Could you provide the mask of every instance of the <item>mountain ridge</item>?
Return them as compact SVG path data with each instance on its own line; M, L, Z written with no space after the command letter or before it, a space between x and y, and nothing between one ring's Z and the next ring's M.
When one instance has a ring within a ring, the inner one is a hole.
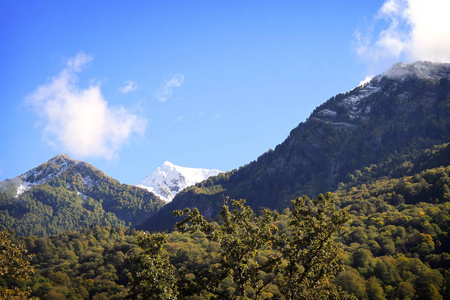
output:
M43 236L63 231L64 216L69 214L67 209L82 220L82 225L72 218L70 222L76 224L74 228L83 228L92 224L121 226L130 225L149 230L168 229L173 223L172 210L197 207L206 217L215 218L225 198L245 198L252 208L267 207L273 209L284 209L292 198L303 195L314 197L320 193L335 190L340 182L347 182L354 171L381 161L389 156L412 153L450 141L450 64L437 64L425 62L418 62L413 64L397 64L385 73L374 77L368 83L332 97L316 108L305 122L301 123L290 132L286 140L248 164L232 171L218 174L185 189L167 204L154 194L141 188L121 184L85 162L72 160L69 156L62 154L54 157L47 162L17 177L0 183L0 215L4 214L3 224L15 224L19 229L19 233L30 233L26 227L34 225L37 219L42 218L58 228L46 233L44 221L39 221L39 229L30 231ZM42 215L36 216L35 211Z
M150 215L163 206L164 202L151 192L130 185L122 184L85 162L73 160L65 154L61 154L17 177L0 182L0 225L9 228L15 228L18 235L33 234L43 236L94 226L134 226L146 220Z
M315 109L307 120L292 130L286 140L248 164L230 172L209 179L180 193L167 205L150 218L142 228L152 230L162 229L161 222L168 219L172 210L198 207L203 214L210 218L214 218L220 209L224 197L247 199L247 203L255 209L259 207L267 207L273 209L282 209L288 206L289 201L297 196L306 195L310 197L336 189L339 182L346 181L349 174L355 170L381 161L390 155L418 151L450 141L450 64L441 64L425 62L418 62L411 64L397 64L385 73L374 77L369 83L355 88L346 93L333 96Z

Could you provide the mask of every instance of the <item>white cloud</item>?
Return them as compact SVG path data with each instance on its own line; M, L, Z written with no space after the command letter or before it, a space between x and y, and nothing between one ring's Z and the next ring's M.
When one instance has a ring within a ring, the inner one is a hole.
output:
M161 88L155 92L155 97L159 100L157 101L163 102L167 101L172 95L173 93L173 89L176 88L181 87L183 83L184 84L185 80L183 75L180 73L174 75L171 79L165 82L163 86L161 86Z
M124 86L119 88L119 91L123 93L123 94L127 94L127 93L135 91L137 88L137 86L135 82L131 81L125 81L124 84Z
M446 0L386 0L379 10L374 19L371 27L363 33L358 30L355 33L357 44L356 52L362 60L375 65L385 62L389 63L403 60L410 61L423 60L437 62L450 62L450 18L447 17L450 10L450 1ZM382 30L375 31L381 26Z
M89 62L93 61L93 57L84 53L78 53L76 57L68 59L67 66L68 70L70 70L76 72L80 72L83 66Z
M446 0L441 1L435 0L420 1L418 0L410 1L410 6L409 13L413 21L414 25L412 32L411 50L414 58L440 62L450 62L450 19L448 15L450 11L450 1Z
M67 68L63 69L59 75L55 77L48 83L40 86L28 97L27 102L35 110L44 126L44 136L49 144L58 149L66 151L79 157L100 157L111 159L115 154L134 133L143 134L146 128L147 120L136 115L121 106L111 107L104 98L98 85L92 85L85 89L80 89L77 84L78 80L76 73L80 71L85 64L92 60L91 56L81 53L74 58L68 59Z
M371 81L371 79L375 76L373 75L367 75L365 79L361 81L360 82L358 86L363 86Z

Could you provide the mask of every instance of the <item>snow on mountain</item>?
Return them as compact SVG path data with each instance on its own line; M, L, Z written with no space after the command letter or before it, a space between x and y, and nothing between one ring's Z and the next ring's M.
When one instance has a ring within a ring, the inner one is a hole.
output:
M332 106L325 104L317 112L313 113L313 118L317 119L330 124L336 127L346 128L351 130L355 130L358 127L357 120L368 120L370 117L371 105L367 100L374 94L378 93L382 88L379 84L380 77L375 77L369 82L352 90L347 94L336 101L336 105ZM348 114L348 118L342 118L336 110L341 108L345 108L346 113ZM333 101L337 98L335 97Z
M37 167L32 169L25 173L12 179L8 179L0 183L0 191L4 191L9 189L12 187L16 192L15 196L16 198L31 188L32 186L44 184L49 181L57 177L62 173L69 169L70 167L79 163L79 161L73 160L66 154L61 154L52 158L48 162Z
M73 160L65 154L61 154L51 159L45 164L39 166L27 172L21 176L25 182L35 185L43 184L56 177L73 165L77 163L77 161Z
M450 64L446 63L436 63L419 61L414 63L397 63L384 73L366 80L356 87L344 95L342 94L336 96L319 108L312 116L313 118L332 125L336 127L345 128L352 130L357 130L360 120L366 121L371 118L372 105L376 104L372 101L378 99L377 94L383 90L384 96L395 97L402 99L406 99L410 96L407 92L396 95L396 88L403 83L409 78L415 78L432 81L443 79L441 78L450 79ZM386 85L386 79L395 81L390 89ZM338 111L342 112L339 115Z
M137 186L146 189L155 194L165 201L168 202L172 201L176 194L188 187L207 179L211 176L215 176L223 172L215 169L190 168L178 166L166 161L152 173L149 175Z
M153 173L148 176L137 186L145 189L160 197L164 201L169 202L174 198L176 194L186 188L202 181L212 176L218 175L222 171L197 168L190 168L178 166L166 161L163 165L157 168ZM81 171L81 179L84 186L92 187L96 184L96 180L91 177L89 172L83 172L83 162L75 160L64 154L61 154L51 159L47 162L17 177L0 182L0 191L12 193L16 198L23 194L34 186L43 184L59 176L66 171L73 167L77 173Z

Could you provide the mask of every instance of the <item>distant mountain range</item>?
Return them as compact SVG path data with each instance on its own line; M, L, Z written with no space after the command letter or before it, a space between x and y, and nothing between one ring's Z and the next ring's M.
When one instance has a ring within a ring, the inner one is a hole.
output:
M0 182L0 216L5 216L0 221L0 226L9 227L13 226L19 234L34 234L46 236L70 229L79 229L94 225L137 226L148 218L166 202L170 202L177 193L188 187L220 173L222 171L196 168L189 168L177 166L167 161L148 176L137 186L121 184L116 180L106 176L103 172L84 162L71 159L68 155L60 154L47 162L17 177Z
M211 170L210 169L192 168L178 166L166 161L152 173L149 175L137 186L146 189L165 201L170 202L175 196L177 194L186 188L203 181L212 176L215 176L223 172L215 169Z
M411 64L396 64L384 74L376 76L368 83L357 87L347 93L334 96L315 109L307 120L292 130L285 141L248 164L230 172L180 167L166 162L137 186L121 184L87 163L73 160L66 155L60 155L20 176L0 182L0 226L15 228L18 234L34 234L43 236L96 225L129 226L151 230L170 229L175 220L172 216L172 210L188 207L197 207L205 217L215 218L225 198L247 199L247 203L255 209L262 207L281 210L288 206L291 199L303 195L315 197L320 193L337 190L338 185L351 183L365 168L406 155L413 156L427 149L450 141L450 64L438 64L426 62L419 62Z

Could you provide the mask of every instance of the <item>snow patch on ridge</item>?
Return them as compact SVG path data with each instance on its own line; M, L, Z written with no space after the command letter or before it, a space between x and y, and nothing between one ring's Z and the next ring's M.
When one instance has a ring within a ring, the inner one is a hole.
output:
M354 94L346 98L342 101L344 105L352 109L352 110L356 110L358 105L361 100L368 97L373 94L377 92L382 88L380 87L375 85L369 84L363 88L358 91Z
M95 183L95 179L94 181L91 177L87 176L86 176L82 177L83 186L84 185L89 187L93 187Z
M28 182L32 185L38 185L43 184L57 177L71 167L76 161L71 160L66 154L62 154L55 157L48 161L49 167L48 165L45 169L42 165L27 172L20 176L23 178L24 182ZM55 166L59 166L56 172Z
M163 201L169 202L180 192L186 188L205 180L212 176L216 176L223 171L213 169L191 168L178 166L166 161L152 173L149 175L137 186L145 189L159 196Z
M35 185L40 185L45 183L57 177L71 166L72 166L73 162L77 162L71 160L70 157L64 154L61 154L49 160L48 163L49 164L45 169L42 165L29 171L22 175L16 177L20 183L18 184L16 198L28 190ZM59 169L56 172L55 166Z
M336 113L338 112L327 109L323 109L325 110L322 110L317 113L319 116L328 117L334 117L338 114Z

